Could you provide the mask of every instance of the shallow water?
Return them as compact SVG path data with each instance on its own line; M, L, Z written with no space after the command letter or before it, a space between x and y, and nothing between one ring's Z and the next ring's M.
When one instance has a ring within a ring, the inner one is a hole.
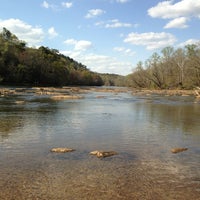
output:
M154 95L150 96L134 96L129 93L115 93L91 91L83 94L84 98L75 100L52 101L45 96L39 96L28 94L0 98L0 200L55 199L93 199L104 200L111 199L182 199L200 199L200 103L194 101L193 97L166 97ZM88 153L94 150L110 150L117 151L118 155L101 159L92 156ZM52 147L69 147L77 150L73 152L64 154L50 153ZM187 147L188 151L177 154L171 154L170 149L175 147Z

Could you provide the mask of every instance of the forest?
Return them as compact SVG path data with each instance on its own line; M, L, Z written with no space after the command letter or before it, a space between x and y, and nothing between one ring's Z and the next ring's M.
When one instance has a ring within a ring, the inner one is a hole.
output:
M172 47L167 47L161 50L161 54L155 53L148 59L144 62L138 62L138 63L132 74L127 76L127 84L133 87L137 88L160 89L192 89L200 86L200 43L198 44L187 45L182 48L180 47L176 49Z
M185 46L185 47L174 48L169 46L161 50L160 54L154 52L151 57L144 62L138 62L132 73L126 76L123 76L115 74L103 74L92 72L84 65L62 54L57 50L42 46L38 48L27 47L26 42L20 40L6 28L3 28L3 30L0 34L0 84L15 85L57 86L74 85L96 86L100 86L104 85L109 86L126 86L135 88L158 89L192 89L200 86L200 43Z
M67 57L59 53L59 51L55 49L50 49L47 47L42 46L38 48L33 48L27 47L26 42L20 40L13 34L4 27L3 30L0 34L0 84L15 85L31 85L54 86L75 85L100 86L104 84L99 74L91 71L85 66L69 57Z

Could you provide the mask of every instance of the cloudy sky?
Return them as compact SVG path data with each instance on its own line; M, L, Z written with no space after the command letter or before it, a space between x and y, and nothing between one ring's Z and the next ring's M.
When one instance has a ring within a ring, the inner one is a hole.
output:
M0 31L4 26L13 33L20 39L26 41L28 45L34 47L45 46L58 50L63 54L70 57L87 66L90 70L105 73L115 73L125 75L131 73L133 69L139 61L143 61L150 57L153 52L159 52L163 47L170 46L178 47L186 44L197 43L200 39L200 0L170 0L166 1L158 0L1 0L0 9Z

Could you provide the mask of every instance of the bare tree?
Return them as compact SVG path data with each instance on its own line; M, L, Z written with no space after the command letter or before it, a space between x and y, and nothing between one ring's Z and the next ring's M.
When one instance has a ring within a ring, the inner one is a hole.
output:
M185 74L184 74L186 62L187 59L185 50L181 48L178 48L174 53L174 61L179 70L179 84L182 88L184 84L184 78Z

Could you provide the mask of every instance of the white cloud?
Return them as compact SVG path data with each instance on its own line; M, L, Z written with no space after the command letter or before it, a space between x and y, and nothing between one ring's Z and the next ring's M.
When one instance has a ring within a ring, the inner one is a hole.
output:
M121 22L117 19L112 19L114 20L110 20L103 22L105 21L100 21L95 23L95 26L98 26L106 28L123 28L121 27L126 28L136 27L139 25L137 24L125 23Z
M62 6L66 8L71 8L73 4L72 2L62 2Z
M123 52L125 48L123 47L114 47L113 50L119 52Z
M153 7L148 10L148 14L152 17L156 17L166 19L176 18L181 17L199 17L200 15L200 0L182 0L176 3L172 0L168 1L164 1L159 3L154 7Z
M115 20L110 20L108 24L107 22L105 25L105 28L116 28L125 27L129 27L127 28L134 26L132 24L128 23L123 23L118 20L119 19L113 19Z
M85 51L92 47L92 43L89 41L83 40L79 40L81 41L77 41L77 43L75 45L75 50L84 51Z
M128 62L122 62L117 59L114 57L107 56L103 55L94 54L90 54L88 55L87 55L82 58L82 62L92 70L95 71L102 73L112 73L117 74L126 75L132 71L133 67L134 67L132 63Z
M6 28L14 34L21 40L27 41L28 45L33 46L37 45L44 40L44 35L45 35L42 29L43 28L37 27L33 27L33 26L26 23L18 19L16 19L10 18L12 19L2 20L0 22L0 26L1 30L4 26Z
M55 30L54 27L52 27L48 29L48 33L50 37L50 38L54 38L54 37L58 36L58 34Z
M149 32L145 33L132 33L128 34L128 35L124 40L124 42L129 43L133 45L139 45L146 46L146 49L149 50L153 50L166 47L167 46L173 45L176 41L176 39L172 34L163 32L159 33L152 32Z
M148 14L152 17L156 18L169 19L174 19L167 23L164 28L187 28L188 26L186 23L190 18L195 17L199 18L200 16L200 0L181 0L178 2L174 3L174 0L167 0L169 1L164 1L159 3L155 6L151 8L148 10Z
M101 15L105 13L105 11L100 9L90 9L92 10L88 10L88 12L85 17L88 18L93 18Z
M96 26L104 26L106 24L102 21L98 21L100 22L96 22L95 25Z
M65 44L74 45L75 45L77 41L74 39L66 39L68 40L64 41Z
M130 0L116 0L116 2L121 3L126 3Z
M61 9L58 7L61 7L55 4L51 4L46 1L43 1L42 5L41 6L47 9L51 9L55 11L57 11Z
M185 23L189 20L188 19L184 17L179 17L181 18L177 18L170 21L170 22L166 24L164 28L166 29L173 28L186 28L189 26Z
M59 51L64 55L69 56L71 58L75 59L77 62L79 57L80 59L81 55L81 52L79 51L75 51L71 50L73 51L68 50L70 51L67 50L65 51Z
M129 49L122 47L114 47L113 50L117 52L121 53L128 56L134 56L135 54L135 52L128 48Z
M112 73L117 74L126 75L131 73L133 68L134 68L133 64L129 62L122 62L117 59L114 57L109 56L105 55L91 53L87 53L78 51L71 50L73 51L61 51L61 53L72 58L86 66L91 70L95 72L104 73Z
M43 1L42 6L43 7L47 9L50 7L49 3L45 1Z
M196 39L190 39L184 42L179 44L178 47L183 47L187 45L190 45L200 43L200 40Z
M50 9L56 10L57 8L57 6L53 4L48 3L47 1L43 1L42 5L41 6L47 9L52 8Z
M85 51L91 48L92 46L92 42L85 40L78 40L80 41L73 39L69 39L63 42L66 44L73 45L74 47L74 51Z
M54 11L59 11L63 8L70 8L74 5L73 4L72 2L62 2L59 4L51 4L46 1L42 1L44 2L40 5L43 7L47 9L52 9Z

